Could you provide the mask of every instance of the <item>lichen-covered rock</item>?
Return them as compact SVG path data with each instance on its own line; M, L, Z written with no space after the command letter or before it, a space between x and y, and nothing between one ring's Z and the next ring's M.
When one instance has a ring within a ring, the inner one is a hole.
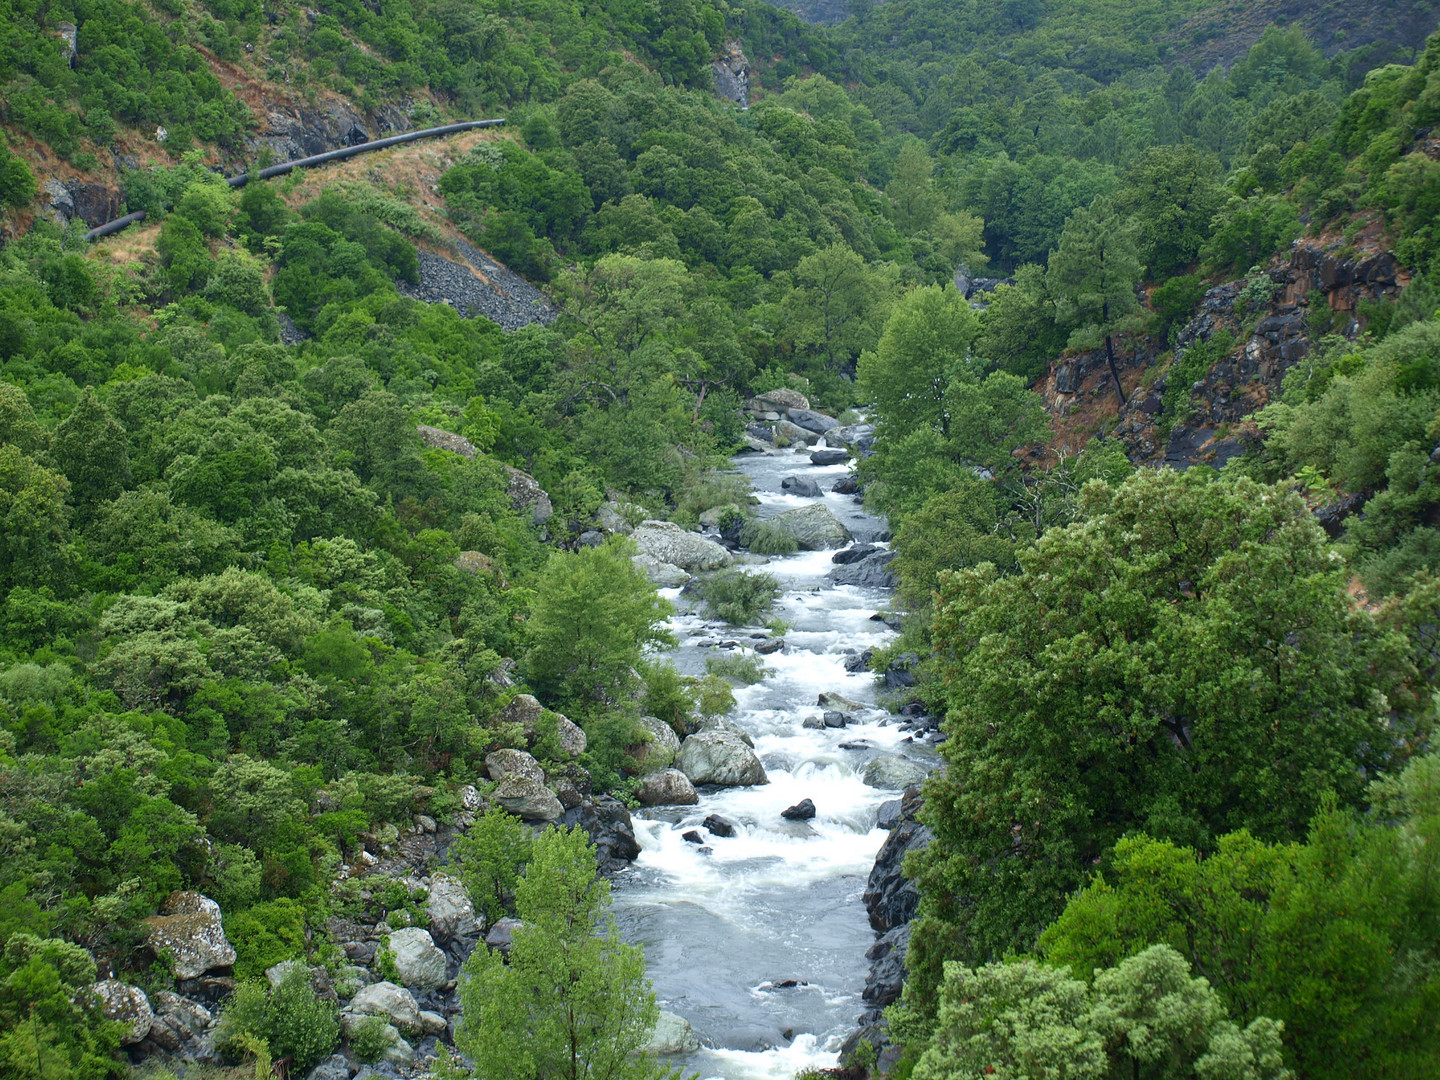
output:
M645 1049L649 1053L657 1055L668 1055L697 1052L701 1044L691 1024L681 1016L661 1010L654 1031Z
M822 435L841 426L837 420L825 414L814 411L807 408L789 408L786 413L787 419L792 423L806 430Z
M549 720L553 720L560 748L572 758L578 758L586 750L587 740L584 731L565 716L545 710L535 697L528 694L519 694L496 716L498 722L519 724L531 749L548 730Z
M126 984L112 978L96 983L92 990L98 1002L100 1013L108 1020L117 1021L125 1025L120 1040L122 1044L131 1045L139 1042L148 1036L155 1017L147 996L140 988Z
M420 1034L423 1030L419 1007L412 993L408 989L384 980L361 988L346 1008L347 1013L359 1017L374 1015L384 1016L401 1032L407 1034Z
M668 723L658 718L651 716L641 716L639 722L650 736L649 741L633 749L632 755L636 761L647 768L662 768L672 764L680 749L680 740Z
M149 999L153 1016L149 1034L150 1039L168 1052L189 1059L206 1056L207 1033L213 1024L213 1015L205 1005L171 991L158 991Z
M782 413L790 408L809 409L810 403L807 397L799 391L786 387L769 390L747 401L746 406L750 411L757 412L777 411Z
M510 774L498 783L492 794L492 798L501 808L526 820L548 822L557 820L565 810L554 793L548 789L542 781L528 775Z
M694 784L713 784L725 786L751 786L769 782L764 768L753 750L738 737L728 731L714 730L691 735L682 743L677 766Z
M542 525L553 516L553 506L549 496L532 476L505 464L507 479L507 492L512 508L518 512L529 510L536 525ZM447 451L469 459L480 456L480 451L463 436L429 425L419 425L416 430L421 439L430 447Z
M690 580L692 575L680 567L645 554L632 555L632 563L658 588L678 588L683 586Z
M175 976L180 979L197 978L210 970L229 967L235 963L236 952L224 933L220 908L216 902L193 891L176 891L167 898L159 915L142 920L148 928L148 945L157 956L167 953L173 958Z
M819 502L784 512L769 519L772 524L785 530L800 548L807 550L824 550L844 547L852 538L849 531L826 506Z
M666 768L645 776L635 790L635 800L644 806L697 805L699 800L693 784L683 772L672 768Z
M545 777L544 770L529 753L511 748L503 748L487 755L485 760L487 773L493 781L499 782L510 776L528 777L543 782Z
M423 991L438 989L447 983L446 962L444 954L437 948L429 932L419 927L407 927L394 931L390 936L390 947L394 954L395 967L401 982L405 987Z
M927 770L922 766L908 759L896 756L882 756L869 762L862 773L862 780L867 786L884 790L903 790L922 781L927 776Z
M483 930L482 922L477 916L467 889L455 878L441 874L432 876L427 904L431 934L440 941L452 941L476 935Z
M672 522L646 520L632 533L632 538L642 554L691 572L714 569L729 565L732 556L723 546Z

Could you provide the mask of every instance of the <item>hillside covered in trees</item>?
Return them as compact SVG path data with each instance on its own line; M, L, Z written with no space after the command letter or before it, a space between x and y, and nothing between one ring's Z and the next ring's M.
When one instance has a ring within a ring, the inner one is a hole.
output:
M614 839L668 742L725 722L735 671L686 678L662 656L670 607L629 537L638 525L779 555L796 542L762 527L728 457L807 435L753 422L774 404L871 423L852 481L890 525L901 636L871 667L915 656L902 705L942 716L944 769L924 784L904 994L874 1004L843 1065L898 1077L1426 1077L1440 1058L1440 777L1433 752L1440 583L1440 69L1439 5L981 0L792 5L828 27L764 4L421 0L379 4L229 0L0 0L0 1078L202 1075L285 1060L294 1077L335 1059L418 1068L410 1044L454 1047L448 1075L511 1076L513 1040L534 1036L526 1076L660 1076L644 1049L656 1012L637 951L619 941L594 864L625 861ZM505 125L231 187L225 177L391 133L491 116ZM714 610L764 611L774 582L733 571L702 580ZM145 222L94 243L88 229L142 209ZM538 1028L576 1000L603 1020ZM430 860L420 889L396 869Z

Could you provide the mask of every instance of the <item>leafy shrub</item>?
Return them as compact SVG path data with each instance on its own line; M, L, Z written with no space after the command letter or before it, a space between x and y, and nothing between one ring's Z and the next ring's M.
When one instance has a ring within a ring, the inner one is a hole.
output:
M514 889L522 868L530 859L531 837L520 819L496 808L491 808L473 824L469 831L451 845L448 862L468 892L475 908L489 923L504 916L513 903Z
M762 624L782 590L774 575L763 573L749 573L737 570L727 570L712 574L701 582L701 593L708 613L736 626Z
M734 653L722 653L707 657L706 662L707 673L741 686L749 686L760 682L773 673L773 669L765 668L757 657Z
M754 520L747 523L741 530L740 543L755 554L770 555L781 555L790 554L798 550L798 545L794 538L786 529L767 520Z
M375 1063L392 1044L394 1036L391 1027L382 1016L367 1016L352 1029L349 1041L351 1049L357 1060L363 1064Z
M239 1058L252 1051L252 1040L261 1040L274 1057L292 1057L294 1071L307 1071L331 1052L339 1042L340 1033L335 1006L316 997L308 968L296 967L287 973L275 989L269 990L264 979L253 979L239 985L224 1007L216 1031L216 1048L231 1058Z
M238 953L235 968L236 978L243 979L261 975L268 968L282 961L302 955L304 950L305 910L297 900L282 898L253 906L245 911L224 914L225 931Z

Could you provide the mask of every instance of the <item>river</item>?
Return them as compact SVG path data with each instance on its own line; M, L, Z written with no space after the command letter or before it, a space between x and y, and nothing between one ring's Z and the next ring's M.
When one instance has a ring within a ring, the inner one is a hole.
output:
M704 789L698 806L640 811L634 821L642 855L616 883L615 910L625 939L643 946L660 1007L688 1019L706 1045L700 1052L672 1062L707 1079L788 1080L800 1069L836 1065L839 1044L855 1024L868 967L864 954L874 939L862 900L866 879L886 833L874 826L880 805L900 793L867 787L859 773L876 755L901 754L931 765L934 751L910 742L893 717L874 707L876 688L872 674L845 672L846 652L886 644L894 632L870 616L889 605L889 591L834 585L826 579L833 551L772 558L765 568L785 586L775 613L789 624L784 651L761 659L775 674L755 686L736 690L737 707L729 716L751 735L770 782L754 788ZM825 493L821 499L861 541L881 535L884 523L864 514L855 498L828 492L847 466L812 467L805 450L736 458L736 467L752 482L764 517L816 501L781 492L781 480L791 474L814 479ZM687 674L703 674L707 655L733 641L748 647L767 635L761 628L734 628L700 617L674 589L664 591L681 608L671 625L679 642L671 658ZM832 691L868 706L859 723L840 729L804 729L803 719L819 714L817 695ZM700 823L716 812L738 824L734 838L712 837ZM781 811L805 798L813 800L818 814L809 822L782 820ZM700 829L708 852L681 837L688 829ZM868 743L865 749L841 748L842 743Z

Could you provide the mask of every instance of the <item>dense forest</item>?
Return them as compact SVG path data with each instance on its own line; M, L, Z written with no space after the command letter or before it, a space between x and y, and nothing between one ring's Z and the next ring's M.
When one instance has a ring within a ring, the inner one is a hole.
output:
M239 0L0 0L0 1078L202 1075L264 1075L282 1058L298 1077L344 1046L353 1062L391 1061L425 1034L454 1045L445 1075L514 1076L513 1040L534 1037L524 1076L662 1076L643 1048L656 1014L637 953L616 934L588 824L634 800L657 761L653 716L682 737L728 711L735 672L685 678L661 656L669 610L626 534L649 518L741 536L752 553L782 554L794 541L759 528L727 458L754 442L746 400L790 393L822 413L876 424L854 480L892 529L902 634L871 665L917 654L913 703L943 716L945 768L925 783L921 819L934 839L905 863L920 891L903 997L863 1032L843 1068L901 1077L1425 1077L1440 1059L1440 767L1431 749L1440 645L1440 142L1440 3L1354 2L1325 23L1204 0L987 0L793 5L832 27L766 5L704 0L410 0L381 4ZM337 1006L398 978L404 930L442 927L452 910L369 868L405 841L462 823L446 867L470 920L520 919L509 952L475 947L457 994L463 1018ZM478 248L544 291L518 328L420 299L425 267ZM424 151L228 186L298 146L501 115L507 123ZM498 805L497 755L518 751L584 828L532 833ZM630 1003L594 1029L526 1031L561 970L588 1003ZM754 621L774 582L730 571L701 586ZM198 967L163 936L185 919L211 923L220 962ZM362 923L389 931L358 966L335 927ZM141 209L145 223L92 244L87 229ZM745 57L739 101L715 89Z

